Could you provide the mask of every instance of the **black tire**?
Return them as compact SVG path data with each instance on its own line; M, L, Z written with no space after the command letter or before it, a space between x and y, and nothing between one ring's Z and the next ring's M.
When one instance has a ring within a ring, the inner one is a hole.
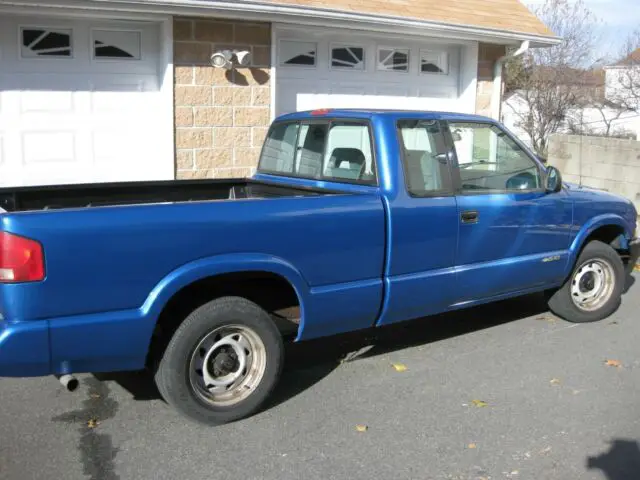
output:
M177 329L162 356L155 375L155 381L159 391L166 402L187 418L206 425L219 425L246 417L256 412L272 392L280 376L284 358L284 350L281 335L268 314L256 304L240 297L223 297L210 302L193 311ZM251 393L247 397L232 405L216 405L205 401L191 381L192 357L203 339L216 330L231 325L241 326L250 330L258 336L266 353L264 372Z
M549 292L548 306L553 313L570 322L577 323L585 323L598 321L607 318L617 310L620 304L625 282L625 272L624 265L619 255L611 246L599 241L591 241L584 248L578 258L571 274L562 287L553 293ZM613 284L608 299L596 309L590 311L577 307L572 298L572 285L581 268L591 260L596 260L606 263L612 270L611 280Z

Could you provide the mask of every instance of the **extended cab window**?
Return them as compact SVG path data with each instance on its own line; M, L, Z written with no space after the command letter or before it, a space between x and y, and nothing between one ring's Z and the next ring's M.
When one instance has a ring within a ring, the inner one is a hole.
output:
M417 120L400 120L397 125L402 157L404 165L406 185L410 194L414 196L430 196L450 193L450 173L447 158L447 149L439 122L431 120Z
M495 125L479 123L460 123L450 122L449 127L454 141L461 181L462 192L474 193L481 192L497 192L531 190L539 189L542 184L540 172L536 164L505 132Z
M263 148L258 170L264 173L329 181L356 183L371 185L376 183L375 171L369 126L365 121L343 121L315 122L287 122L274 124L270 130Z

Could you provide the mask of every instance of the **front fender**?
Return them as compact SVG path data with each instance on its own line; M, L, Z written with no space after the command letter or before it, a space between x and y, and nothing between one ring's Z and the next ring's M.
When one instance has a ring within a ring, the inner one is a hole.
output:
M621 216L614 214L602 214L592 218L582 226L578 233L571 244L570 249L570 253L568 261L567 269L570 270L574 264L587 238L597 229L604 226L618 226L623 230L625 239L630 239L632 233L631 228L626 220Z
M183 288L199 280L209 277L231 273L248 272L267 272L281 276L289 282L294 289L299 301L301 318L304 318L304 306L309 293L309 288L308 284L299 271L288 262L278 257L264 254L246 253L236 253L204 258L188 263L178 268L167 275L154 287L141 308L143 316L156 319L170 299Z

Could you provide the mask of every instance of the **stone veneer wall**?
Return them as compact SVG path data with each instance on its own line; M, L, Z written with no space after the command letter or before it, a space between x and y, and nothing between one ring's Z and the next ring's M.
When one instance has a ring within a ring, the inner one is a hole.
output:
M501 45L485 44L481 43L479 46L478 59L478 75L476 105L476 114L492 117L491 104L493 88L493 71L495 63L500 57L504 55L506 51L505 46Z
M260 151L270 120L270 100L271 30L269 24L234 21L219 21L184 18L174 18L175 118L176 179L245 177L254 173ZM227 70L212 67L209 62L211 53L226 48L246 49L252 52L252 61L250 67Z

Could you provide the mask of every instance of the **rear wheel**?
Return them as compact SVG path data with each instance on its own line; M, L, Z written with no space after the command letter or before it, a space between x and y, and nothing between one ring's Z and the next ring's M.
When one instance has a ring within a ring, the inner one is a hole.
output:
M205 304L190 314L176 331L162 357L155 377L158 388L164 399L179 412L191 419L201 423L212 425L225 423L245 417L257 411L274 388L279 377L283 361L283 347L280 333L267 313L254 303L240 297L224 297Z
M599 241L592 241L585 246L578 259L575 267L570 277L560 289L553 293L548 294L548 304L550 309L559 316L569 321L579 323L599 321L614 313L620 304L624 284L625 274L623 262L617 253L611 246Z

